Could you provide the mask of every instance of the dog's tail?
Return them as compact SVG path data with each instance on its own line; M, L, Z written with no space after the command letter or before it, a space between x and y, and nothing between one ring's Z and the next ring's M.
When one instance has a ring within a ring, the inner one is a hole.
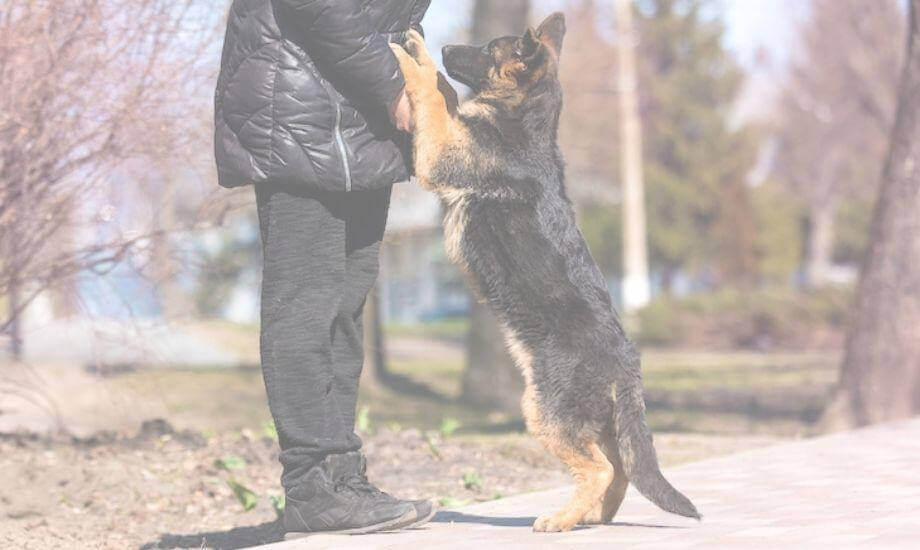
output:
M665 511L700 520L701 516L691 501L671 485L664 477L660 470L652 436L646 422L644 402L638 354L630 347L623 365L619 368L613 393L614 403L614 421L619 452L627 476L640 493Z

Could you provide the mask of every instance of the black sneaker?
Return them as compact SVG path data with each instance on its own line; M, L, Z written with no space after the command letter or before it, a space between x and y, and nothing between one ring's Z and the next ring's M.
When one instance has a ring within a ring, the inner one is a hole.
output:
M358 534L403 528L417 523L419 518L417 509L409 502L374 497L365 490L350 483L354 472L334 454L311 470L300 484L286 493L286 503L282 521L285 532L285 539L297 538L317 533Z
M427 523L435 515L436 509L431 500L405 500L399 499L381 490L370 482L366 476L366 458L358 452L344 454L339 456L343 469L354 472L343 481L347 484L358 491L368 495L369 497L381 502L396 503L409 503L415 508L417 516L416 521L404 527L415 527Z

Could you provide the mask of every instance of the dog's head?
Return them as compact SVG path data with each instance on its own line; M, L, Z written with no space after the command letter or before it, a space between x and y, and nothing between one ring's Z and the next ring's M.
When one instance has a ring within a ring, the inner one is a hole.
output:
M476 93L491 90L528 90L546 78L557 78L557 67L565 30L565 20L563 14L557 12L546 18L536 30L529 28L521 37L511 36L498 38L481 47L458 45L447 45L442 50L444 66L451 77L468 86Z

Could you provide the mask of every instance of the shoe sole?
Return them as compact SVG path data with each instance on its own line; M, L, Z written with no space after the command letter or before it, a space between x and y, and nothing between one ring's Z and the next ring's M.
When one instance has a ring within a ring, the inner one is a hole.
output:
M417 519L412 523L401 528L408 529L418 527L427 523L433 518L437 511L436 507L433 504L429 513L424 517Z
M422 523L429 520L433 513L425 520L418 520L417 513L413 510L409 510L403 515L393 519L373 525L349 529L339 530L330 530L303 532L289 532L284 535L284 540L292 540L304 538L314 535L328 534L337 535L356 535L401 528Z

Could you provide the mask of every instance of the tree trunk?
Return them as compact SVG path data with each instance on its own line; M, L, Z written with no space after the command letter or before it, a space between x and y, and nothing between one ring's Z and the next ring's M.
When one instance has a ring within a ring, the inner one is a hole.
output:
M17 311L19 304L20 294L18 281L13 280L9 283L7 298L7 305L9 325L8 324L9 346L9 354L11 359L16 362L21 361L23 353L21 326L21 312Z
M18 244L19 240L17 229L15 223L10 227L4 228L5 233L0 233L0 261L10 273L6 281L0 280L0 288L6 282L5 295L1 294L6 300L6 314L0 318L0 336L6 335L8 339L8 347L6 351L10 359L17 362L21 361L23 353L21 318L23 312L18 311L21 306L22 279L17 276L18 267L21 263Z
M80 300L78 278L75 274L63 277L47 290L51 300L52 315L56 319L68 319L77 315L80 310ZM58 234L49 245L52 253L61 257L71 256L77 248L78 235L77 231L65 231ZM75 213L78 208L74 200L68 200L68 206L60 216L67 219L61 225L73 227Z
M868 249L857 294L856 317L849 333L841 372L840 385L825 415L825 426L833 429L859 426L912 416L920 413L920 50L920 0L910 0L908 43L898 100L898 105L888 156L874 213Z
M660 292L666 296L671 296L673 292L674 281L677 273L677 269L671 266L664 266L661 271Z
M484 44L497 37L515 34L520 35L527 28L530 4L529 0L476 0L474 5L471 32L471 43L478 45Z
M509 355L497 321L486 305L476 302L470 311L470 327L467 349L467 363L463 378L461 398L468 403L501 411L515 413L520 410L520 400L523 389L523 379L518 369Z
M470 314L470 328L467 345L467 363L464 373L461 399L469 403L509 412L519 412L520 397L523 389L523 381L506 348L497 321L485 305L474 302ZM521 34L527 25L529 10L529 0L475 0L470 42L474 44L483 44L496 37L513 34Z
M810 288L819 288L828 282L829 274L832 263L832 258L834 235L834 209L830 201L825 200L810 209L810 217L806 264L806 286Z
M156 221L158 233L154 239L152 249L154 262L152 276L155 284L161 310L161 315L167 322L191 316L191 303L184 294L178 281L181 269L177 258L174 240L178 226L176 216L179 181L173 170L167 168L164 172L165 188L160 198L159 207L156 213Z
M367 296L363 313L363 336L365 356L362 374L362 384L377 385L386 380L388 375L384 336L382 330L382 320L379 297L376 285Z

